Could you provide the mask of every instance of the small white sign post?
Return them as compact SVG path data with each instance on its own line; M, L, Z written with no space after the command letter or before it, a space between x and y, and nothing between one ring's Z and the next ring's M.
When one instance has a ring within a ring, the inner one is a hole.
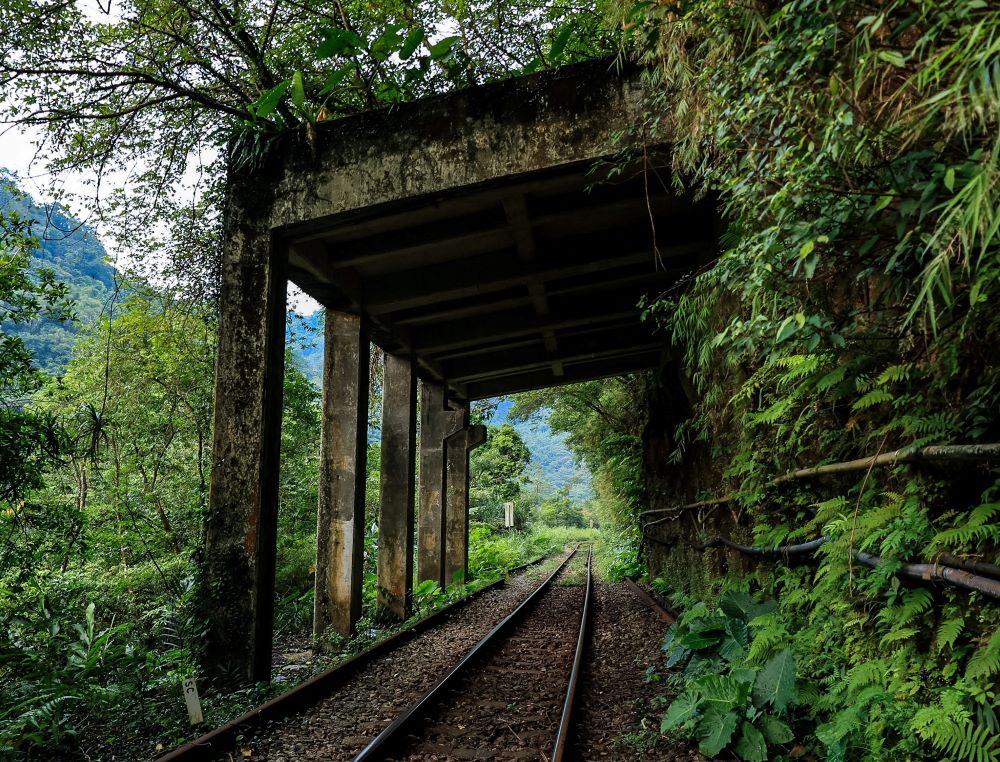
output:
M195 680L192 676L183 680L183 687L184 697L191 725L197 725L203 723L203 716Z
M506 502L503 504L505 515L504 526L507 528L514 528L514 502Z

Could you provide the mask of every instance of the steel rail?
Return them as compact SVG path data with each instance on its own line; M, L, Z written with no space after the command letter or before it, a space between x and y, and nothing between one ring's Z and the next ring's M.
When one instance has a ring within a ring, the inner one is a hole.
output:
M375 659L388 653L420 633L437 625L450 615L487 592L504 586L507 578L547 559L550 556L542 556L527 563L509 570L502 577L422 618L379 641L370 647L242 715L158 757L154 762L206 762L220 758L235 749L237 738L267 724L287 717L322 700Z
M438 699L476 658L492 643L493 639L523 618L541 595L546 591L550 584L574 556L579 548L579 542L562 563L523 601L509 614L497 624L479 641L415 703L401 713L377 736L353 758L353 762L369 762L373 760L384 759L405 730L424 709L434 704Z
M571 729L573 708L576 691L582 669L589 628L592 596L592 567L593 545L591 545L588 555L587 564L587 577L584 601L573 664L570 674L559 727L551 757L551 762L562 762L569 742Z

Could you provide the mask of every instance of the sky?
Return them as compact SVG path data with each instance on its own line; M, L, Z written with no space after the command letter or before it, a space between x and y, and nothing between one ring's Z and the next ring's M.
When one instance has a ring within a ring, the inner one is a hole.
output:
M41 135L37 129L0 123L0 166L11 170L18 176L21 190L28 192L39 202L48 203L54 201L52 191L53 179L43 162L34 159L36 150L33 143ZM62 203L67 206L74 216L90 225L104 245L113 264L119 270L127 269L130 264L127 251L114 251L111 237L102 233L101 226L97 221L89 218L84 201L90 197L92 190L85 183L86 177L79 173L64 173L59 179L59 187L63 193ZM290 283L288 293L290 307L301 314L309 315L320 309L320 305Z

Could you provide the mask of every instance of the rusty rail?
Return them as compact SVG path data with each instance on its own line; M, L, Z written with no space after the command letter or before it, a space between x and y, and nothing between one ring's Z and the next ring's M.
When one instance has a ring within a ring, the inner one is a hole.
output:
M643 604L649 608L658 616L660 620L667 624L673 624L677 618L677 614L668 610L648 592L637 583L633 578L626 576L623 580L629 588Z
M396 717L385 729L354 757L353 762L370 762L384 759L403 739L404 733L415 720L425 716L425 710L436 703L443 694L462 676L465 671L493 642L496 637L509 629L523 618L546 590L554 579L567 565L579 548L580 542L563 561L536 589L509 614L496 625L416 702Z
M579 679L583 666L583 662L590 625L592 603L592 568L593 544L588 551L586 589L574 659L570 674L558 732L551 757L551 762L562 762L569 742L572 722L572 715L575 696Z

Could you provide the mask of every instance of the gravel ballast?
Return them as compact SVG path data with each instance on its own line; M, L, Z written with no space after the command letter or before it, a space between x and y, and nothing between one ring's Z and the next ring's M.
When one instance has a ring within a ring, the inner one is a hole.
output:
M296 762L300 760L349 760L400 713L427 690L503 617L517 606L550 573L556 562L547 562L509 579L504 586L487 592L456 611L443 623L418 635L369 664L317 705L269 726L240 744L241 758L274 762Z

